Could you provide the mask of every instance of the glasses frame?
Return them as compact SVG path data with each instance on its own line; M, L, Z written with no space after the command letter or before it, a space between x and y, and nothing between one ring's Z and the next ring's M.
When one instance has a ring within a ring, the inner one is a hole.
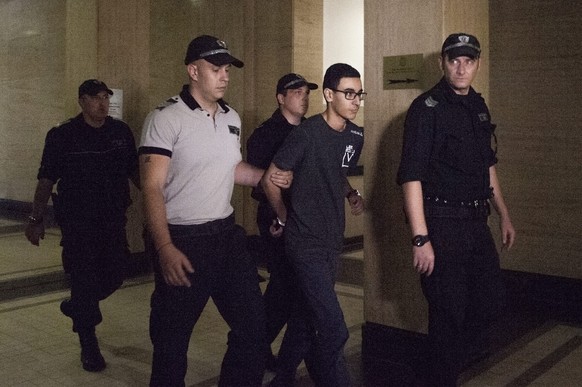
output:
M358 97L360 101L364 101L366 96L367 96L367 93L363 91L356 92L351 90L341 90L330 88L331 91L343 93L347 101L348 100L353 100L357 97ZM353 97L351 98L348 97L348 94L353 94Z

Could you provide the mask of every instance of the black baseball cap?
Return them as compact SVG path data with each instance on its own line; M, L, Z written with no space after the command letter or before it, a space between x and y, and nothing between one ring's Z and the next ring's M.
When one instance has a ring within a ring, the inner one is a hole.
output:
M480 57L481 48L478 39L472 35L464 33L456 33L448 36L443 44L441 54L444 58L446 54L451 60L460 56L466 56L475 59Z
M318 84L308 82L304 77L298 74L294 73L289 73L280 78L277 84L276 90L276 94L281 94L285 90L291 89L295 89L299 88L303 86L307 86L309 90L314 90L318 88Z
M221 66L227 64L231 64L241 69L244 65L243 62L231 55L225 42L215 37L207 35L202 35L193 39L188 46L184 62L187 65L198 59L203 59L217 66Z
M113 95L113 91L107 87L107 85L102 81L95 79L90 79L85 81L78 87L78 96L80 97L84 95L89 95L93 96L97 95L100 91L106 91L109 95Z

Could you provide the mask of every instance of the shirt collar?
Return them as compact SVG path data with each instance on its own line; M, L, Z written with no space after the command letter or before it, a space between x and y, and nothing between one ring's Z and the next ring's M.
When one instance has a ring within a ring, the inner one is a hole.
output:
M474 90L472 86L471 86L467 95L460 95L456 93L450 86L444 77L439 81L439 88L442 90L445 97L449 102L454 103L462 103L470 98L474 98L478 93Z
M201 107L197 101L193 97L189 91L189 85L185 84L187 85L183 85L182 90L180 93L181 98L184 102L191 110L195 110ZM216 101L226 114L229 110L229 109L226 103L223 99Z

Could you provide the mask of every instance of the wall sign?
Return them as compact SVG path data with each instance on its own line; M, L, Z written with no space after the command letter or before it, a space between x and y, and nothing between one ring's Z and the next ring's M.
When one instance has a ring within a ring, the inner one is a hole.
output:
M398 89L408 89L421 88L421 72L423 64L423 54L411 54L413 55L390 56L383 58L383 90Z

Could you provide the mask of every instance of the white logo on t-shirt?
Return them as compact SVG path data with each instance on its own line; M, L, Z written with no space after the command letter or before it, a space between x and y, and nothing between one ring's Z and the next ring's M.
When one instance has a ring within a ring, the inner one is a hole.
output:
M352 158L355 154L355 151L353 145L347 145L345 151L342 161L342 167L347 168L349 167L349 164Z

